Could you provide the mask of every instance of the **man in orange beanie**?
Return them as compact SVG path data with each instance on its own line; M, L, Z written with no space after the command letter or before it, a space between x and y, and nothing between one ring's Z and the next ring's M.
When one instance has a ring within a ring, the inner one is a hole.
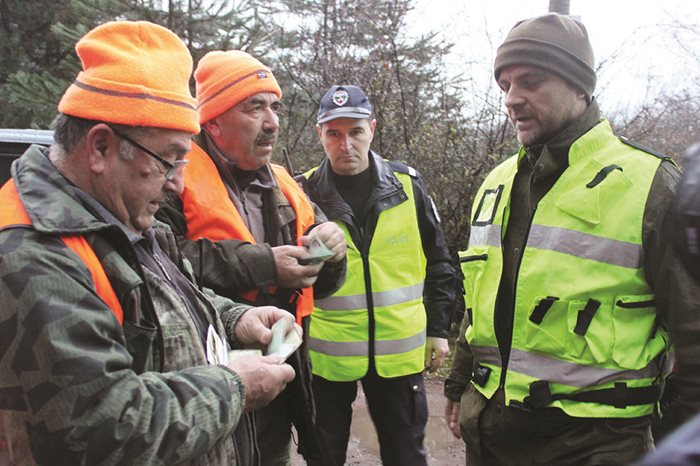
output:
M171 464L216 465L249 464L249 459L237 456L243 443L233 432L245 412L256 410L274 399L294 377L294 369L276 357L245 356L228 362L229 346L265 347L272 337L271 326L280 320L289 330L295 324L287 312L274 307L252 308L203 292L193 284L190 264L181 256L171 231L153 221L165 193L180 191L192 134L199 131L197 112L188 85L193 63L186 47L174 33L152 23L120 21L101 25L84 36L75 47L84 68L61 98L52 148L31 147L12 165L12 179L0 189L0 377L0 436L12 464Z
M249 54L239 51L214 51L201 58L195 73L199 119L204 129L195 140L185 176L184 188L178 196L169 196L160 218L169 223L181 240L180 245L204 285L225 296L259 305L273 305L285 308L304 326L313 308L313 299L330 295L341 285L345 272L345 241L342 232L319 211L282 167L269 163L278 131L281 90L270 69ZM291 420L299 435L298 451L309 459L318 453L310 384L310 367L307 348L305 344L288 359L298 374L289 388L269 406L255 415L261 461L265 466L290 464ZM326 262L307 263L311 257L309 245L313 238L330 250Z

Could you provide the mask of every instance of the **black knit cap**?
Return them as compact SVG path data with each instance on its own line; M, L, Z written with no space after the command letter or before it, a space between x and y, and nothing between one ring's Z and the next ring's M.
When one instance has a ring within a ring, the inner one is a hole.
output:
M494 65L494 75L497 81L502 70L509 65L527 65L541 67L557 74L583 91L589 98L594 93L596 82L596 75L594 69L594 55L585 26L580 22L569 17L553 13L521 21L511 29L502 45L498 49Z

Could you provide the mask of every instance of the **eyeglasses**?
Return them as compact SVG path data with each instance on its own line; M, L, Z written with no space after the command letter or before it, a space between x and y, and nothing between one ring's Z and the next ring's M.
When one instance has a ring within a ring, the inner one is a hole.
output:
M166 180L171 181L182 171L189 161L185 159L181 160L177 160L172 163L148 149L112 126L109 126L117 136L125 140L138 149L157 160L164 166L166 170L164 175Z

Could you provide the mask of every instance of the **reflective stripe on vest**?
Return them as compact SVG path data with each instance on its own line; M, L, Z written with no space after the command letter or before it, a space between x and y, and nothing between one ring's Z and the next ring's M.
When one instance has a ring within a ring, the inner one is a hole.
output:
M393 290L389 290L380 292L372 292L372 300L375 307L389 306L396 305L422 298L423 294L424 284L422 281L421 283ZM333 296L323 299L316 299L316 306L327 311L348 311L358 309L363 309L368 307L366 293L344 296Z
M539 249L555 251L585 259L589 259L608 264L631 268L638 268L642 266L643 260L643 250L641 244L637 244L566 229L541 225L532 225L528 239L528 246ZM486 226L476 226L471 230L469 244L470 248L478 246L492 246L499 247L500 241L500 225L490 225Z
M538 204L533 216L515 282L512 343L507 365L503 366L495 333L494 314L503 265L501 246L504 219L508 213L512 185L523 151L494 169L477 193L472 213L473 224L468 250L462 254L467 305L471 308L471 323L465 334L479 364L492 369L487 381L474 387L490 398L504 380L506 404L523 402L534 382L545 381L553 394L564 395L615 387L616 382L632 388L650 387L664 374L661 365L668 346L668 333L657 325L654 297L643 272L642 224L647 196L661 160L620 142L604 120L572 145L569 154L569 166ZM623 407L558 398L550 404L575 417L637 417L652 413L654 403ZM621 169L606 170L611 164ZM508 368L504 377L502 367Z
M214 241L234 239L255 243L254 239L229 195L213 161L198 145L193 143L188 157L190 161L184 172L184 189L181 195L184 213L187 221L187 239L194 240L205 238ZM270 164L276 182L294 210L296 215L295 233L298 241L314 223L315 219L312 205L297 183L288 175L284 168L274 164ZM303 289L297 303L297 321L301 324L301 319L313 311L313 289L309 287ZM259 290L248 290L237 293L250 302L255 302Z
M85 265L90 273L98 295L111 310L121 325L123 321L123 309L112 287L101 263L85 238L79 234L69 236L60 236L66 246L76 253ZM4 206L0 218L0 228L15 225L31 225L32 221L22 203L13 179L10 179L0 190L0 202Z
M350 342L340 342L324 340L311 337L309 339L309 346L314 348L315 351L331 356L366 356L368 352L368 341ZM423 330L417 334L403 339L395 340L391 340L375 341L375 354L380 355L390 355L408 352L422 346L426 343L426 335Z
M356 381L366 375L369 365L369 335L370 311L374 318L374 361L377 373L383 377L394 377L421 372L424 367L424 350L426 339L426 315L423 303L423 294L426 266L418 224L411 178L407 175L396 172L408 199L380 213L365 261L343 221L336 222L344 233L347 243L347 273L345 283L331 297L316 301L316 309L312 315L308 341L314 374L332 381Z
M541 354L512 349L508 369L526 375L535 379L582 388L595 386L617 381L634 380L646 378L652 378L658 375L657 360L650 361L648 365L638 370L620 370L584 365L560 360ZM499 349L495 347L483 347L474 345L469 347L476 359L481 364L501 367L501 358Z

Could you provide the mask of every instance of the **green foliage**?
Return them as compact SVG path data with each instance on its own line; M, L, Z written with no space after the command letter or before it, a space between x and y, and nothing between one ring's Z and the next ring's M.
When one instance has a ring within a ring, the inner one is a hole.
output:
M505 142L510 136L498 104L488 104L476 112L468 111L463 92L468 78L445 73L444 59L452 47L433 33L414 38L407 35L405 20L413 2L406 0L279 0L275 2L215 0L171 0L167 2L148 0L40 0L31 2L0 0L0 101L7 110L0 118L0 126L48 128L61 95L81 68L74 50L76 41L96 25L115 19L147 20L166 26L180 36L190 49L195 63L210 50L244 49L272 67L283 89L286 112L282 115L279 148L287 147L298 171L318 164L324 156L314 130L318 100L329 86L336 83L357 84L366 91L373 104L378 124L372 147L384 157L405 162L420 171L436 203L450 247L454 252L466 245L471 199L483 176L510 148ZM485 96L485 102L493 102L493 96Z
M0 126L46 128L55 114L56 103L79 69L79 63L74 53L74 46L77 39L96 25L119 16L120 12L128 11L129 1L82 0L36 1L9 0L0 2L0 102L9 110L0 115Z
M234 48L248 48L254 53L268 45L260 25L259 12L263 11L250 1L234 2L226 0L170 0L167 9L159 9L163 2L147 0L37 0L30 2L19 0L0 0L0 102L7 111L0 115L0 127L35 128L47 128L56 112L56 106L62 94L80 70L80 64L74 50L75 44L80 37L99 24L118 19L147 20L167 27L184 39L196 61L210 50Z
M372 103L378 123L372 148L385 158L405 162L420 171L440 212L447 241L453 251L464 248L468 232L469 209L473 195L485 174L503 154L506 125L501 111L492 112L488 121L483 123L468 116L463 91L468 79L463 76L446 74L444 60L452 46L442 40L434 33L415 38L408 36L405 24L412 2L405 0L305 0L281 0L277 5L277 11L268 24L268 30L274 33L275 48L270 63L282 85L286 112L282 119L281 137L299 171L311 168L322 160L323 152L313 129L320 96L333 84L354 84L363 88ZM489 126L490 134L483 133L484 126Z
M170 28L186 42L196 63L208 50L245 50L271 66L282 87L286 111L282 114L278 153L286 146L298 172L316 166L324 157L314 129L319 98L332 84L353 84L361 86L372 100L378 124L372 147L385 158L402 161L419 170L438 208L449 247L453 252L466 247L472 199L483 178L496 163L517 150L517 142L503 112L501 92L492 83L486 88L471 81L469 74L451 74L444 62L452 46L433 32L416 38L407 33L406 19L414 0L280 0L264 2L257 0L168 0L0 0L0 104L5 110L0 116L0 127L47 127L54 114L59 98L81 68L74 51L76 41L94 26L115 19L148 20ZM697 136L698 92L664 93L632 115L612 117L616 126L625 135L677 157ZM699 37L697 25L677 25L676 29L687 45ZM696 49L688 49L689 59L699 63Z

